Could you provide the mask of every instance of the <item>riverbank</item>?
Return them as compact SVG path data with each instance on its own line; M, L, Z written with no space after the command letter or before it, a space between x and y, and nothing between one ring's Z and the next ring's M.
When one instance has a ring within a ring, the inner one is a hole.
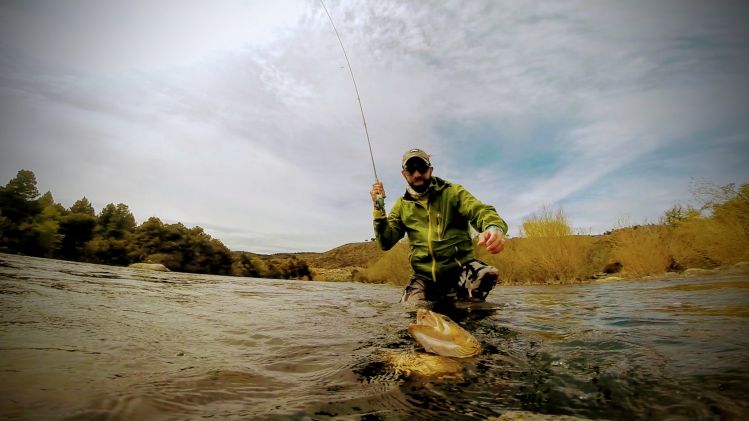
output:
M40 197L33 172L22 169L0 192L3 196L0 205L0 252L110 265L157 264L175 272L259 278L329 281L350 281L380 284L405 285L410 277L409 246L406 239L385 253L374 241L346 244L323 253L303 252L265 255L246 251L232 251L198 226L189 228L181 223L164 223L155 216L138 225L127 205L110 203L97 213L85 196L68 209L56 202L49 191ZM600 235L575 234L561 209L552 212L548 209L524 218L516 237L508 238L503 253L490 255L478 247L476 253L477 258L497 268L503 284L517 285L540 284L572 284L613 277L629 278L658 277L683 272L690 268L708 270L749 260L749 183L738 187L734 184L705 187L699 208L677 206L665 212L659 223L616 228ZM431 229L430 246L444 234Z
M602 283L619 281L638 280L655 280L680 279L702 277L708 278L716 276L749 274L749 262L739 262L735 264L710 269L696 268L690 268L680 272L666 272L662 274L645 276L637 278L631 277L609 276L591 280L591 283Z
M697 268L689 268L679 272L671 271L660 274L643 276L624 276L610 275L601 273L586 279L563 282L552 280L544 282L511 282L500 280L501 285L515 286L532 285L590 284L623 281L650 280L657 281L661 280L703 277L707 278L716 276L749 274L749 262L739 262L732 265L723 266L711 269ZM366 282L361 279L366 271L366 267L352 266L337 268L321 268L311 267L314 281L331 282ZM390 282L383 283L395 284Z
M667 277L693 270L712 270L731 266L738 263L749 261L749 229L737 231L735 227L729 236L729 227L708 220L697 220L690 224L675 227L658 225L623 228L604 235L570 235L551 237L526 238L522 237L507 239L503 253L492 255L477 247L476 254L477 258L497 268L503 284L514 285L559 284L575 284L613 277L632 279ZM405 285L410 277L408 242L400 242L375 262L367 266L362 277L363 281Z
M516 285L543 284L575 284L613 277L632 279L668 277L694 269L711 270L749 261L749 184L743 184L739 187L732 184L722 187L708 186L694 196L702 205L698 207L677 205L666 211L658 223L618 227L599 235L576 234L561 209L557 211L546 210L525 218L519 228L517 237L508 238L502 253L491 255L481 248L477 248L475 257L497 268L503 284ZM406 285L409 277L409 248L407 242L401 241L379 259L367 267L361 279L368 282Z

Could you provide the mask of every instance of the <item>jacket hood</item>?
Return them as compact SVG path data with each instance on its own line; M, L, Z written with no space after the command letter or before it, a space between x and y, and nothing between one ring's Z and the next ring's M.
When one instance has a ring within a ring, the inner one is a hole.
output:
M450 184L448 182L438 177L431 177L431 184L429 187L429 191L428 195L430 196L436 192L440 191ZM410 193L409 193L407 189L403 196L403 200L415 201L416 199L412 197Z

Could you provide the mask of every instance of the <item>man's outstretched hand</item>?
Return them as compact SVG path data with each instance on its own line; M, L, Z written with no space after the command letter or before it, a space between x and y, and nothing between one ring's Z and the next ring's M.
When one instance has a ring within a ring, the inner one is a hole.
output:
M505 242L506 241L504 235L501 230L494 227L490 227L490 228L483 232L479 234L477 246L485 246L489 253L494 254L501 252L504 248Z

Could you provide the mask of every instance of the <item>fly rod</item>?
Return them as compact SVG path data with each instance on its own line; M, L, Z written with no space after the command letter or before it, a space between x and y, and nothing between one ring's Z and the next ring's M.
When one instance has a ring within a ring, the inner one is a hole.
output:
M344 57L347 63L355 91L361 115L372 164L376 183L379 182L374 160L371 143L364 112L358 88L350 62L338 31L337 30L331 15L328 10L323 0L319 0L329 20L341 47ZM376 202L378 209L385 211L384 196L378 193L376 197Z

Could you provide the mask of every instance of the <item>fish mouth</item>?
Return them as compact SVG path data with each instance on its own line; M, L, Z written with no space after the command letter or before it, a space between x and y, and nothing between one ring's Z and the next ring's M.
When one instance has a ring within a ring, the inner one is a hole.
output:
M416 319L416 325L424 326L428 326L436 329L439 325L438 318L435 313L425 309L421 308L417 310Z
M417 339L418 342L422 342L421 338L444 337L444 332L441 332L442 325L436 314L428 310L421 308L417 310L416 321L408 326L408 332Z
M477 355L480 351L480 345L476 339L468 332L445 316L425 309L418 309L417 314L416 321L408 326L408 331L425 350L443 356L463 358Z

